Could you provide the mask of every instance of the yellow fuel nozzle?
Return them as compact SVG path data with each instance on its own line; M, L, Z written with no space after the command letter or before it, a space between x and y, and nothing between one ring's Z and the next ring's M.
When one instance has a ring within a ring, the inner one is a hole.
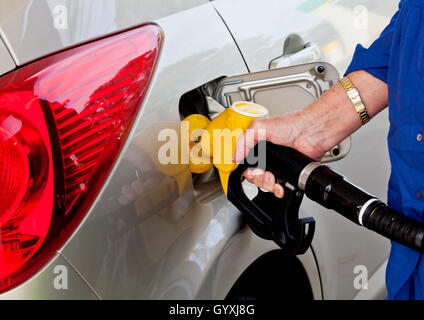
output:
M225 194L227 195L228 181L231 172L237 168L238 164L233 162L232 157L236 149L236 143L238 138L242 135L255 119L262 118L266 118L269 114L267 108L251 102L240 101L235 103L215 117L212 121L200 114L194 114L185 118L186 126L185 135L189 142L190 162L190 168L193 173L203 173L209 170L213 165L218 169L222 186Z

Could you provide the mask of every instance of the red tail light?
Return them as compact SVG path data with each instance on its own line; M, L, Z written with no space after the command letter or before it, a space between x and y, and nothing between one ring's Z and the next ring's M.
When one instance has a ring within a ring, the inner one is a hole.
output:
M160 30L155 26L149 25L87 44L37 61L0 78L0 292L17 285L32 275L44 265L64 243L84 216L103 184L124 141L147 87L158 53L160 41Z

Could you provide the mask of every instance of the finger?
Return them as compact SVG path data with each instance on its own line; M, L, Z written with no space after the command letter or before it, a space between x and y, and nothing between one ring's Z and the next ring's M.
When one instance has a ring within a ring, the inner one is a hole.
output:
M136 194L132 188L128 185L123 185L121 188L121 193L124 195L128 196L129 198L133 198L137 195Z
M256 169L252 171L253 180L252 178L254 184L258 187L262 188L264 184L264 178L265 172L261 169Z
M279 198L283 198L284 196L284 191L283 187L279 184L275 184L274 188L274 192L275 196Z
M274 192L275 182L275 178L273 174L271 172L267 171L266 173L265 171L263 182L264 183L263 186L264 189L269 192Z
M266 137L261 131L264 127L263 120L255 120L242 136L239 137L237 141L235 154L233 156L233 161L238 163L242 161L242 160L246 158L250 150L257 144L260 139L265 139Z
M143 186L149 189L154 189L158 187L162 181L163 179L163 177L159 176L160 177L156 177L150 178L148 179L143 182Z
M236 150L234 155L233 156L233 161L237 163L241 162L242 160L246 158L248 152L246 146L248 143L250 144L253 142L249 142L247 138L245 133L243 133L243 135L238 138L236 145Z
M138 180L136 180L132 182L131 187L137 195L142 195L143 193L144 188L142 182Z
M128 196L124 195L120 195L122 196L119 196L118 201L120 204L124 205L128 204L131 200Z
M243 173L243 175L249 183L253 183L253 177L252 170L248 169Z

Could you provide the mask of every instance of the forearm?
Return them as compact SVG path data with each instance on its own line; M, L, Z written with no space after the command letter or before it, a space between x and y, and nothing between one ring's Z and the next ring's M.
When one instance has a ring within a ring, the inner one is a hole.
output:
M316 148L320 150L321 154L327 151L353 133L361 127L361 121L345 91L341 84L337 83L327 92L320 98L300 112L302 130L298 130L302 133L295 140L294 147L298 149L308 150L308 146ZM365 106L371 118L386 107L388 104L388 89L387 84L364 71L360 70L349 74L348 76L358 90Z

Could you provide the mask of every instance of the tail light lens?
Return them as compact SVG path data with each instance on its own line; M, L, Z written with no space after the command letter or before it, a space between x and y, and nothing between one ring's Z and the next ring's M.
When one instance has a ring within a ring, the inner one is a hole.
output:
M53 55L23 67L0 78L0 292L7 290L27 279L43 266L65 242L84 216L103 184L124 141L145 92L157 58L160 44L160 31L156 26L148 25Z

